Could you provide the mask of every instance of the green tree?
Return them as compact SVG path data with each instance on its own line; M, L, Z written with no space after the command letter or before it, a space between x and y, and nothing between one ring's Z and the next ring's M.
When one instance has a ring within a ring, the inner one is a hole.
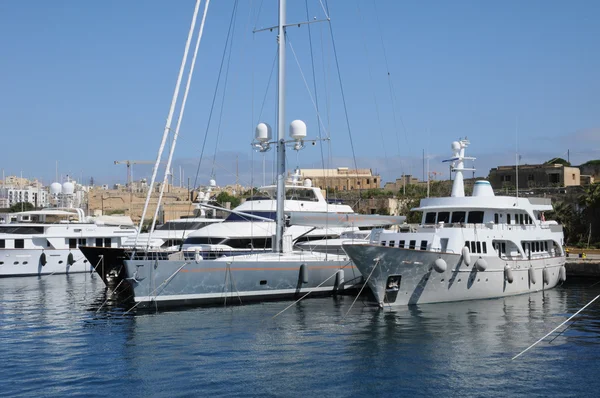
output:
M231 203L231 208L234 208L240 205L241 201L241 199L237 197L233 196L228 193L224 191L218 194L215 199L218 204L222 206L226 203L229 202Z
M27 211L34 210L35 209L34 205L29 202L18 202L13 205L9 208L9 212L13 213L16 212Z

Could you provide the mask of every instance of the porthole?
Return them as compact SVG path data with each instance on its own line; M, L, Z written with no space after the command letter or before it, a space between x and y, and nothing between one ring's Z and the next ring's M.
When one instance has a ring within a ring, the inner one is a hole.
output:
M23 265L27 265L28 263L29 262L25 261L24 260Z
M64 262L61 260L57 263L62 264Z
M0 265L4 265L4 262L2 261L0 261Z
M20 262L16 261L15 260L14 265L18 265L19 263Z
M261 280L260 283L260 285L266 285L267 284L267 280Z
M84 263L88 263L88 260L84 260Z

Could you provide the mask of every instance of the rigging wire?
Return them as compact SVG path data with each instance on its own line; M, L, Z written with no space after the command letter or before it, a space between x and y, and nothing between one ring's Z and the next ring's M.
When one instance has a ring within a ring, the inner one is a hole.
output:
M235 36L235 28L236 24L234 22L231 36L231 40L229 44L229 51L227 57L227 62L225 72L225 78L223 88L223 94L221 103L220 108L218 121L217 125L217 129L215 145L213 155L213 164L211 172L211 178L215 178L215 168L214 164L216 160L217 153L221 132L222 118L225 106L225 101L226 97L229 74L229 70L231 63L231 55L233 47L233 43ZM235 12L236 15L235 20L237 16L237 8Z
M223 69L224 63L226 57L227 51L227 44L230 38L238 4L238 0L235 0L232 11L227 35L225 44L219 69L217 81L213 95L212 101L206 128L205 132L199 160L195 176L193 187L196 189L201 166L206 145L208 135L213 114Z
M398 156L401 157L400 144L399 145L398 128L396 114L397 110L396 103L397 99L395 94L395 90L393 85L393 81L391 77L387 55L382 32L381 24L379 19L375 0L373 0L373 6L375 10L375 14L378 30L383 51L385 65L387 74L389 91L392 104L392 112L396 137L397 148L398 152ZM408 135L407 130L401 115L398 115L401 124L403 129L406 148L408 148ZM405 174L404 165L401 160L400 165L402 170L402 174ZM411 168L412 171L412 165Z
M357 12L360 22L361 28L360 30L367 62L370 84L372 91L376 113L377 120L380 132L380 135L382 143L384 156L385 165L389 166L389 162L386 149L385 142L381 120L379 106L375 90L375 85L373 79L372 69L370 60L370 56L365 36L364 26L364 22L359 2L357 2Z
M346 124L347 126L349 138L355 170L358 174L358 167L357 163L356 156L352 134L350 125L349 118L345 96L343 88L342 79L334 36L332 24L330 19L328 19L328 22L332 45L335 62L338 78L344 111ZM329 15L329 9L328 0L325 0L326 13ZM362 195L362 186L359 190L359 203Z

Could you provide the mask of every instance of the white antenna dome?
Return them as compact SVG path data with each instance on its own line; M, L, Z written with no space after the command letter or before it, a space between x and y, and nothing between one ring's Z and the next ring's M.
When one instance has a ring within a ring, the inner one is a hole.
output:
M256 128L255 131L255 139L260 142L264 143L270 141L272 136L272 131L271 126L266 123L259 123Z
M491 185L489 181L485 180L479 180L475 182L473 189L472 196L475 197L488 197L495 196Z
M53 195L57 195L61 193L62 191L62 186L60 183L56 182L55 182L50 185L50 194Z
M453 141L451 145L451 150L452 148L453 152L458 152L461 148L461 144L457 141Z
M62 193L65 194L69 195L74 193L74 184L71 182L65 182L62 186Z
M214 188L215 187L217 186L216 181L214 179L210 179L209 184L209 186Z
M305 179L303 182L303 186L308 188L312 187L312 181L309 179Z
M307 135L307 128L305 123L301 120L295 120L291 122L289 130L291 138L297 141L303 140Z

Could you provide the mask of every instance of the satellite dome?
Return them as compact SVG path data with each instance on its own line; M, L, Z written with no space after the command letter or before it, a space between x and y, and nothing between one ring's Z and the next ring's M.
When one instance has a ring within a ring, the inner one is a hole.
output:
M296 140L300 140L304 139L307 135L307 128L305 123L301 120L295 120L291 122L289 130L290 136L292 139Z
M457 141L453 141L451 145L451 149L455 152L458 152L461 148L461 146L459 142Z
M62 186L60 183L56 182L55 182L50 185L50 194L53 195L57 195L61 193L62 191Z
M271 140L272 134L272 130L270 126L266 123L259 123L256 128L255 131L255 139L260 142L267 142Z
M312 181L308 178L303 181L303 186L306 187L312 187Z
M62 193L65 194L69 195L74 193L74 184L71 182L65 182L62 186Z
M216 187L217 185L215 180L214 179L210 179L209 184L210 187Z

